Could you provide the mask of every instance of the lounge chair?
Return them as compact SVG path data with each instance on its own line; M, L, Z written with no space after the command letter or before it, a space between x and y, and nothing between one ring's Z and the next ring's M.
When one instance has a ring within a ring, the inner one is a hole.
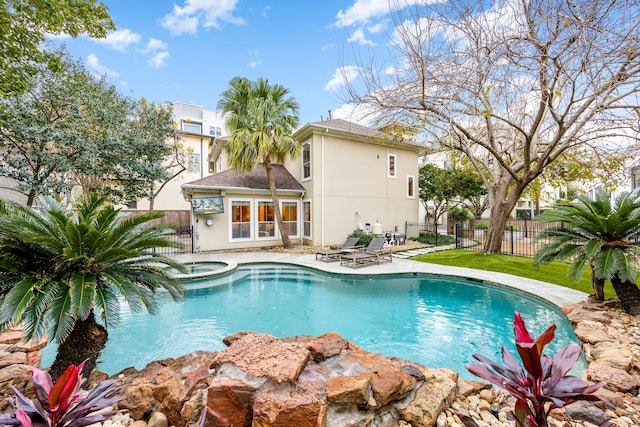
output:
M382 262L392 262L392 254L389 252L384 254L382 251L386 238L373 238L370 243L364 251L360 253L346 254L340 255L341 266L344 265L354 268L374 264L379 264Z
M365 246L358 246L359 237L353 237L347 239L338 249L321 251L316 252L316 260L319 261L327 262L340 261L340 255L354 251L361 250Z

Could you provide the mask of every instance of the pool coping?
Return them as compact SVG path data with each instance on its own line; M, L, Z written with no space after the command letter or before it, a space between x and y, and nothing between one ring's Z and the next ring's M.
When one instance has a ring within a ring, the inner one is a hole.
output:
M215 261L228 263L231 267L224 269L226 275L238 265L258 263L279 263L297 265L330 273L365 276L416 273L469 279L499 285L529 294L540 298L560 308L565 305L585 301L589 294L549 283L508 274L475 269L471 267L456 267L433 264L407 259L393 259L393 262L369 266L363 269L356 270L345 266L340 266L339 262L328 263L315 260L315 254L296 254L261 252L231 252L229 253L201 254L191 254L175 255L175 259L181 262L198 262Z

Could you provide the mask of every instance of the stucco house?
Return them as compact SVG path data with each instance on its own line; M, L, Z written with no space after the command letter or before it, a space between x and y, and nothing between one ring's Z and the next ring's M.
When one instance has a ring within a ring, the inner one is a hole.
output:
M388 133L339 119L307 123L292 135L301 145L300 156L275 167L280 208L292 241L308 245L323 246L341 243L356 227L373 231L404 231L405 222L417 222L419 201L417 195L418 157L423 146L412 139L395 137ZM273 211L273 206L263 167L260 163L249 174L240 174L222 167L222 171L181 185L185 199L191 202L197 247L199 251L280 245L280 237ZM209 162L218 162L224 151L225 138L217 138L211 148Z

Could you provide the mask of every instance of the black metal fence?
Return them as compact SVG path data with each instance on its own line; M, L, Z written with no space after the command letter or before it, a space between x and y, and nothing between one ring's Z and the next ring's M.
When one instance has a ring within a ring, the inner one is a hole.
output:
M176 232L163 236L169 241L181 244L181 247L173 248L174 247L158 248L154 248L154 253L164 255L172 255L181 254L194 253L193 236L193 226L176 230Z
M549 241L545 239L539 240L539 235L545 228L556 227L561 223L548 223L544 224L529 220L510 220L505 228L502 245L501 253L530 257L534 257L538 249ZM472 250L482 250L485 242L487 231L484 227L457 224L455 230L456 244L456 248Z
M405 233L406 239L416 239L426 234L433 236L434 242L437 246L438 243L439 231L446 234L446 226L436 225L432 223L421 223L405 222Z

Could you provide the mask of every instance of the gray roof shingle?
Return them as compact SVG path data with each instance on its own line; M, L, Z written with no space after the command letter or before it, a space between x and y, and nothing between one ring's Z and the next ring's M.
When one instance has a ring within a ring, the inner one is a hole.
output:
M269 190L268 182L265 170L262 163L258 163L250 172L242 173L230 169L184 184L183 187L188 188L201 187L205 188L228 189L241 189L264 190ZM283 165L277 164L272 164L272 170L277 189L304 193L305 189L289 172Z
M310 126L319 127L363 136L370 138L388 142L399 142L403 144L420 147L425 147L422 143L405 139L394 140L393 136L380 130L361 125L342 119L330 119L332 120L327 120L309 123Z

